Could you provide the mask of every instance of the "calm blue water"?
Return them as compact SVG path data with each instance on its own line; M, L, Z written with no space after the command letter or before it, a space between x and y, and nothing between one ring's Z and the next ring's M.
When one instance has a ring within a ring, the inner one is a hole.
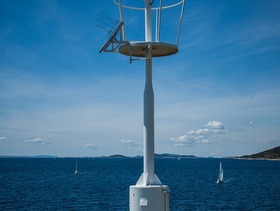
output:
M87 159L78 159L78 165L81 175L74 175L76 159L32 159L14 158L10 159L0 158L0 210L96 210L129 211L129 185L135 184L142 171L142 159ZM216 183L220 159L183 159L179 160L165 159L156 159L156 172L163 184L168 184L171 190L170 197L170 209L174 211L193 210L280 210L280 161L257 161L226 159L222 159L226 183L220 185Z

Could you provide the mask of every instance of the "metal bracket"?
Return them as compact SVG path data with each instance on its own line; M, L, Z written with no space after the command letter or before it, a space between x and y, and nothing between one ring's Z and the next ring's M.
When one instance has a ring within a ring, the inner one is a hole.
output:
M120 22L117 27L111 35L110 35L108 40L107 41L100 50L99 53L103 52L101 51L108 52L118 52L118 49L120 45L126 43L123 38L124 35L121 29L124 27L124 22ZM115 37L119 34L119 40ZM111 47L111 48L108 47L112 46Z

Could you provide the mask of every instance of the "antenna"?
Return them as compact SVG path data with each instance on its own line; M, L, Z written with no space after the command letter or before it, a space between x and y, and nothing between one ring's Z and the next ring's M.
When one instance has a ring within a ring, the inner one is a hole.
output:
M100 28L102 28L105 32L110 34L112 30L112 24L113 22L115 26L118 22L119 21L115 21L106 15L103 11L99 10L98 9L98 13L96 13L97 18L95 19L96 21L97 22L93 24Z
M157 210L164 211L169 211L169 188L167 185L163 185L155 173L154 162L154 97L152 79L152 61L153 57L162 57L172 55L178 53L178 45L183 17L185 0L180 0L176 3L168 5L163 4L167 1L161 0L144 0L144 7L137 7L123 4L121 0L112 0L119 7L120 19L120 23L103 46L99 52L118 52L129 57L131 62L138 59L145 60L146 66L146 77L144 93L144 114L143 137L143 172L136 184L130 186L130 211L153 211ZM144 12L145 24L145 39L138 41L128 41L126 38L125 22L123 9L135 10ZM181 10L179 20L179 25L176 40L174 43L166 42L161 41L161 30L163 11L177 6L181 6ZM153 16L154 12L156 17L154 41L152 34L152 28ZM119 39L116 38L119 33Z

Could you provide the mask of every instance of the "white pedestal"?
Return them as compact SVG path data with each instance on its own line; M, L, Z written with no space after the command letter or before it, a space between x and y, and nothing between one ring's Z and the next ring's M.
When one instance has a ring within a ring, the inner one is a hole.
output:
M159 185L143 186L139 186L134 185L130 186L130 211L169 211L169 193L170 191L167 185Z

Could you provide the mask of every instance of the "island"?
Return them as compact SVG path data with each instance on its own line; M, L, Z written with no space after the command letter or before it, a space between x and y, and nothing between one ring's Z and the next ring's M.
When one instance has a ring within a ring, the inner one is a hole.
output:
M250 155L247 155L235 157L235 158L240 159L257 159L274 160L280 160L280 146L267 150L254 154Z

